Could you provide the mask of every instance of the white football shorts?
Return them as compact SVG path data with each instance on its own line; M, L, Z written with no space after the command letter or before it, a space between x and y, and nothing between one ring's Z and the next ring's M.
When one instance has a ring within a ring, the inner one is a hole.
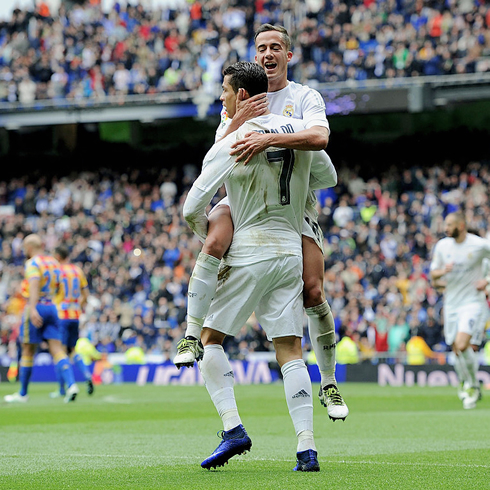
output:
M264 330L269 340L279 337L290 336L303 337L303 304L302 257L294 256L284 256L240 267L234 266L221 265L218 275L218 285L203 327L211 328L230 336L236 336L253 312L261 326Z
M487 305L476 303L472 303L458 308L455 310L444 313L444 333L446 344L450 346L454 343L458 332L466 333L471 336L470 344L475 345L481 345L483 338L485 326L488 315L488 309Z
M303 219L303 224L302 235L306 236L313 239L320 249L323 255L324 253L324 248L323 244L324 242L324 238L323 233L320 226L316 221L305 215Z

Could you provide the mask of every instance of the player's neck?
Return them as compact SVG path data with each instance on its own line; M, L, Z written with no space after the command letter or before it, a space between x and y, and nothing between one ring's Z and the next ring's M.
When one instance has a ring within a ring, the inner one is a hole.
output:
M275 81L273 80L269 80L269 83L268 92L276 92L281 90L285 88L288 84L288 80L286 78Z
M455 240L457 244L458 243L459 244L464 242L467 236L467 231L465 230L464 232L463 230Z

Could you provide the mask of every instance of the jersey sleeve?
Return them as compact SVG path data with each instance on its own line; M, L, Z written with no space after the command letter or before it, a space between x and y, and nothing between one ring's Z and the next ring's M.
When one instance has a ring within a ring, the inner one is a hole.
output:
M327 128L330 134L330 129L326 114L326 108L324 100L318 91L308 88L302 100L302 105L303 121L306 129L309 129L315 126L319 126Z
M80 267L76 266L76 270L77 270L80 282L80 287L82 290L88 288L88 282L86 277L84 273Z
M309 188L312 190L334 187L337 183L337 172L328 154L324 150L311 152L313 156L310 172Z
M189 226L202 241L206 240L208 222L205 210L218 190L231 173L236 164L234 157L229 155L230 147L231 143L236 140L236 134L232 133L212 147L204 158L203 170L194 183L188 194L183 207L183 215Z
M41 273L40 269L38 265L35 261L31 259L26 263L25 268L25 278L28 282L32 279L40 279L41 277Z
M490 277L490 258L484 258L482 262L482 268L483 276L486 277Z
M483 249L484 257L489 258L490 260L490 240L486 239L483 239Z
M431 271L439 269L443 267L444 265L441 248L441 242L437 242L435 246L433 252L433 256L431 261L430 268Z
M484 258L482 262L482 269L483 275L487 282L487 285L485 289L486 293L490 295L490 258Z

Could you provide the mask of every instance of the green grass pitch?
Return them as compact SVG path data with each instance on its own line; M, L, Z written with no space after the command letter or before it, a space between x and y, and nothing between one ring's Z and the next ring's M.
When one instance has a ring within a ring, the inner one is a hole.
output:
M83 390L74 404L67 404L47 396L55 384L31 383L29 403L10 405L3 403L3 396L16 390L18 386L0 383L0 489L254 489L374 489L410 490L419 489L490 489L490 395L484 391L484 397L475 410L463 410L454 388L382 387L372 384L343 383L341 390L351 412L346 421L331 422L318 400L314 400L315 435L321 469L317 474L294 473L296 440L285 402L282 384L236 386L236 396L242 420L253 442L251 452L231 459L228 465L213 471L202 470L199 463L214 450L219 442L216 432L221 429L221 423L204 386L137 386L132 384L99 386L91 398Z

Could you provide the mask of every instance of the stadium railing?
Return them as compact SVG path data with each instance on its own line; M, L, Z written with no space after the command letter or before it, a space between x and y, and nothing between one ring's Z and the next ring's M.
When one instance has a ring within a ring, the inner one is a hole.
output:
M202 89L191 92L169 92L154 94L132 95L121 94L89 98L36 100L28 103L0 101L0 127L13 128L28 126L115 121L135 121L149 122L161 119L170 119L180 117L194 117L200 119L219 114L221 107L219 100L219 88L215 94ZM343 82L319 84L314 79L306 82L323 95L327 108L327 115L358 113L406 112L420 112L455 103L490 100L490 72L455 75L356 81L350 80Z

